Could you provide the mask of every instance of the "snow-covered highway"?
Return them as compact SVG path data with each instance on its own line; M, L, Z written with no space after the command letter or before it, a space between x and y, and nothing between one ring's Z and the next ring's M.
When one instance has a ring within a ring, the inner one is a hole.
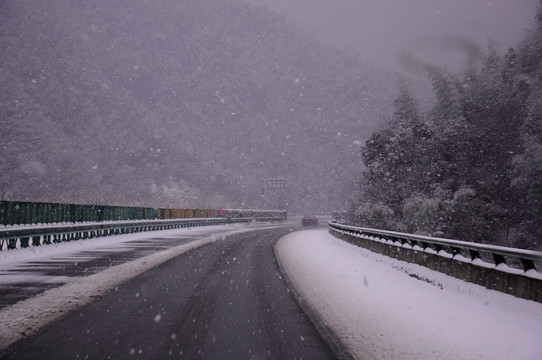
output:
M331 236L325 228L291 232L296 226L286 225L284 230L289 233L275 243L275 254L292 292L317 325L333 331L334 337L357 359L541 359L542 349L539 336L542 331L542 304L513 297L464 282L419 266L395 260L346 243ZM42 282L55 287L38 295L30 294L26 300L4 305L0 312L0 341L3 347L42 328L47 328L46 324L66 318L66 314L101 299L127 281L187 252L207 244L223 242L231 236L254 230L256 225L233 225L227 228L223 227L186 229L127 235L73 242L0 253L1 286L5 287L21 282ZM37 264L50 270L55 264L82 263L93 261L103 253L120 253L148 247L150 239L159 240L163 247L151 253L150 248L140 253L141 257L114 266L75 273L62 277L28 271ZM179 246L166 245L166 240L180 239ZM267 238L263 243L273 244L277 239ZM227 272L233 271L237 264L234 260ZM250 266L248 272L262 271ZM231 289L230 277L226 285ZM230 266L227 261L220 266Z
M35 273L44 272L42 279L68 268L65 275L72 275L73 279L64 279L65 285L51 289L0 310L0 340L8 342L22 338L4 351L7 359L34 359L40 357L55 359L88 358L95 359L137 357L148 359L179 358L202 359L285 358L336 359L334 355L290 293L276 263L273 250L274 243L283 235L292 231L292 225L264 224L225 228L156 232L149 237L142 237L118 244L105 244L74 253L58 253L50 259L34 260L16 268L24 273L27 267L36 266ZM157 244L154 253L141 257L134 248L140 246L150 251L153 242ZM69 259L80 267L89 266L89 276L74 272ZM121 253L126 261L117 264L118 257L109 256L108 249L110 254Z

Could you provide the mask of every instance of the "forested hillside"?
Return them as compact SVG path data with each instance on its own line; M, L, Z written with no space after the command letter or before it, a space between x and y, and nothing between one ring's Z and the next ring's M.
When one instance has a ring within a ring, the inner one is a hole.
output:
M282 17L241 2L214 0L202 1L178 0L113 2L108 0L84 1L46 1L9 0L0 2L0 177L6 199L75 202L151 206L208 206L261 207L259 179L281 177L287 178L286 206L292 208L334 208L359 160L359 141L366 139L379 119L388 101L380 82L387 83L354 57L323 46L298 30Z
M520 44L501 55L489 46L480 69L470 69L461 77L452 76L435 67L427 67L436 100L432 109L426 112L419 107L405 82L401 82L399 94L395 101L393 115L385 128L373 134L363 149L363 161L366 168L360 190L352 204L350 216L355 223L373 227L442 236L473 241L538 249L542 244L542 224L540 220L542 212L542 9L538 14L535 25Z

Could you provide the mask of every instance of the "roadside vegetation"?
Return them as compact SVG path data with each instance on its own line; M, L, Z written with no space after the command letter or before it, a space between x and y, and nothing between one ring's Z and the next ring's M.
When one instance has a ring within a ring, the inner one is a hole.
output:
M358 225L525 248L539 248L541 244L542 226L540 219L542 212L542 10L538 11L534 26L517 46L500 55L491 44L487 49L480 66L470 68L461 76L454 76L435 66L425 66L431 81L435 100L434 105L427 111L423 111L409 89L407 81L399 80L399 93L394 103L394 111L387 125L373 134L362 149L364 172L356 195L350 206L350 221Z

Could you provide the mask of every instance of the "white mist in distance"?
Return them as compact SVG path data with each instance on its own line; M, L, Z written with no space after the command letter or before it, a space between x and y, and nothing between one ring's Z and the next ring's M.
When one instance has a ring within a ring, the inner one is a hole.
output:
M245 0L253 4L264 5L283 13L306 31L314 34L327 43L342 47L359 54L362 59L376 65L382 65L389 70L415 75L418 63L430 63L447 69L462 70L486 49L490 40L502 51L517 44L526 29L532 26L539 0L408 0Z

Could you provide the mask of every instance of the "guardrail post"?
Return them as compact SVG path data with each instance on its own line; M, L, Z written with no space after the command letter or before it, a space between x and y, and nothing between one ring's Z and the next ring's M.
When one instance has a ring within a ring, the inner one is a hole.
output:
M20 242L21 248L28 248L29 246L29 238L27 237L22 237L21 239L20 237Z
M505 260L504 256L503 256L499 254L492 253L493 259L494 257L495 266L497 266L502 263L506 264L506 260Z
M17 239L8 239L7 249L9 250L13 250L17 248L16 247Z
M37 235L38 236L33 236L32 239L32 245L34 246L38 246L42 245L40 243L41 236Z
M424 251L429 247L430 247L428 243L423 241L419 241L419 245L420 244L423 251Z
M452 256L455 257L457 255L461 255L461 250L459 248L451 246L450 248L452 252Z
M471 257L471 260L474 261L476 259L481 259L481 255L480 255L479 251L474 250L470 249L468 250Z
M521 258L520 260L523 266L525 272L527 272L529 270L536 269L534 262L534 261L527 259Z

